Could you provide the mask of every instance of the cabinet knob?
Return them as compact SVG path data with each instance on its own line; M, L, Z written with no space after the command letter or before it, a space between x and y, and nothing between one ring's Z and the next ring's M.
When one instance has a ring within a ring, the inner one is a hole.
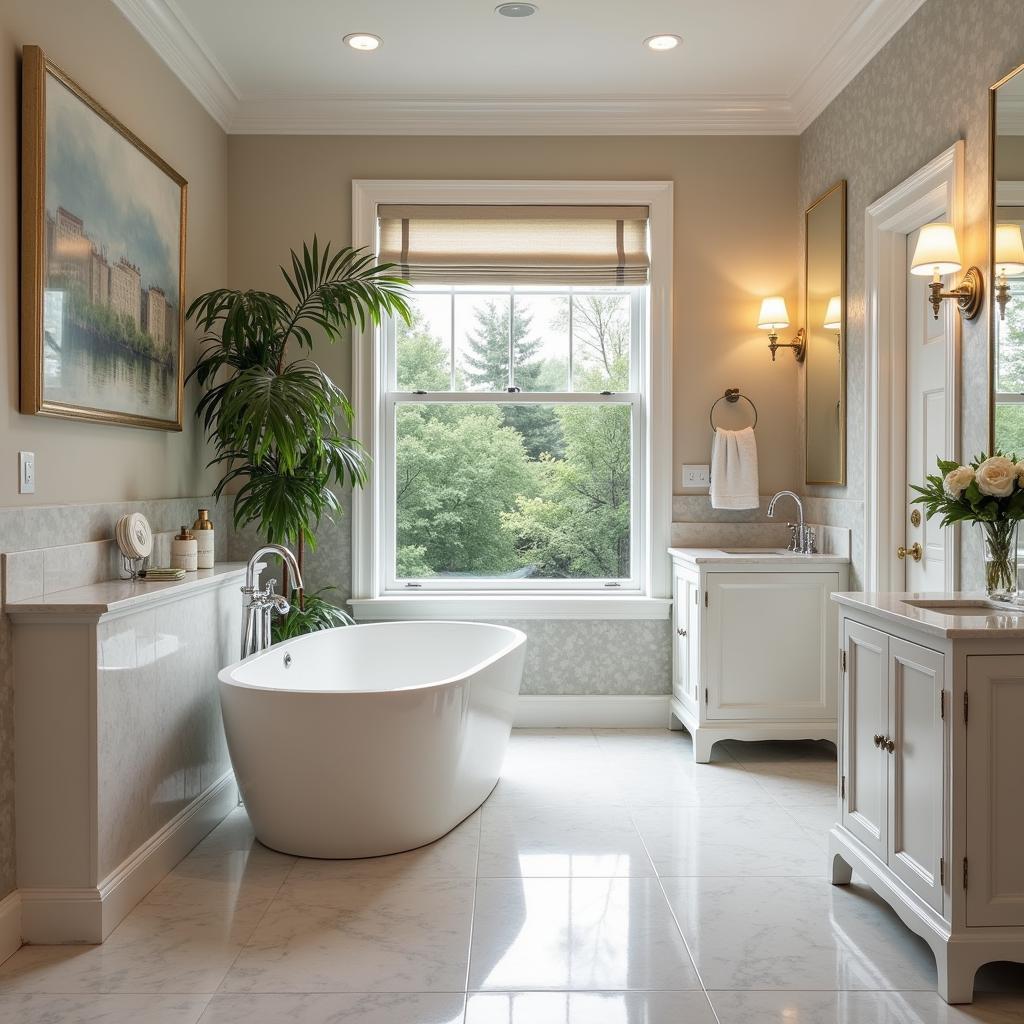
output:
M677 630L677 634L682 637L685 637L687 634L687 629L680 627Z
M908 555L916 562L920 562L923 556L923 550L919 542L915 542L910 548L900 545L897 549L896 553L899 560L904 560Z
M892 753L895 748L895 742L890 738L885 738L882 744L887 751L887 752Z
M884 740L883 736L876 734L873 737L874 745L879 748L883 747Z

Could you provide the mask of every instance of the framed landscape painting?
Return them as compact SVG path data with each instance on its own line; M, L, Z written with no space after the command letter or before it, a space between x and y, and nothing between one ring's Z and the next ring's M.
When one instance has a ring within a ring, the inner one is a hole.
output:
M23 49L21 412L170 430L182 429L183 395L185 244L187 182L32 45Z

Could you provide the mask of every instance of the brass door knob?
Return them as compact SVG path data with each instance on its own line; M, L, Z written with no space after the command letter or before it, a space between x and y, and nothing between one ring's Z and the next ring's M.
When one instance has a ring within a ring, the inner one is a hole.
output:
M896 555L899 560L904 560L908 555L916 562L921 561L923 554L923 550L919 542L915 542L910 548L900 545L897 549Z

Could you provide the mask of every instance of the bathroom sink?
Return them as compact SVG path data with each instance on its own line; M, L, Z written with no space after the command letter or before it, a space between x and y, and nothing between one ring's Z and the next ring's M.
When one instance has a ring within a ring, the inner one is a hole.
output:
M990 602L983 599L969 600L955 600L947 598L908 598L902 603L946 615L986 617L995 613L1024 614L1024 607L1012 604L999 602Z
M747 547L743 548L723 548L719 549L725 554L746 555L766 555L791 556L797 553L787 549L766 547L762 548L754 547Z

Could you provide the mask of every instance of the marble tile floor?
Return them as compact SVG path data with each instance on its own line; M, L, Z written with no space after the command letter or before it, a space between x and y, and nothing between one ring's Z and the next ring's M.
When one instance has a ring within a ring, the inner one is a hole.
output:
M694 765L688 736L665 731L526 730L514 733L503 780L484 807L436 844L398 856L359 861L302 860L267 850L255 840L243 808L233 813L148 895L102 946L24 947L0 967L1 1024L137 1024L337 1024L954 1024L1024 1022L1024 966L999 964L982 970L975 1004L948 1008L934 992L935 966L930 952L864 884L835 888L826 879L825 835L835 804L835 750L821 743L728 743L717 745L712 764Z

